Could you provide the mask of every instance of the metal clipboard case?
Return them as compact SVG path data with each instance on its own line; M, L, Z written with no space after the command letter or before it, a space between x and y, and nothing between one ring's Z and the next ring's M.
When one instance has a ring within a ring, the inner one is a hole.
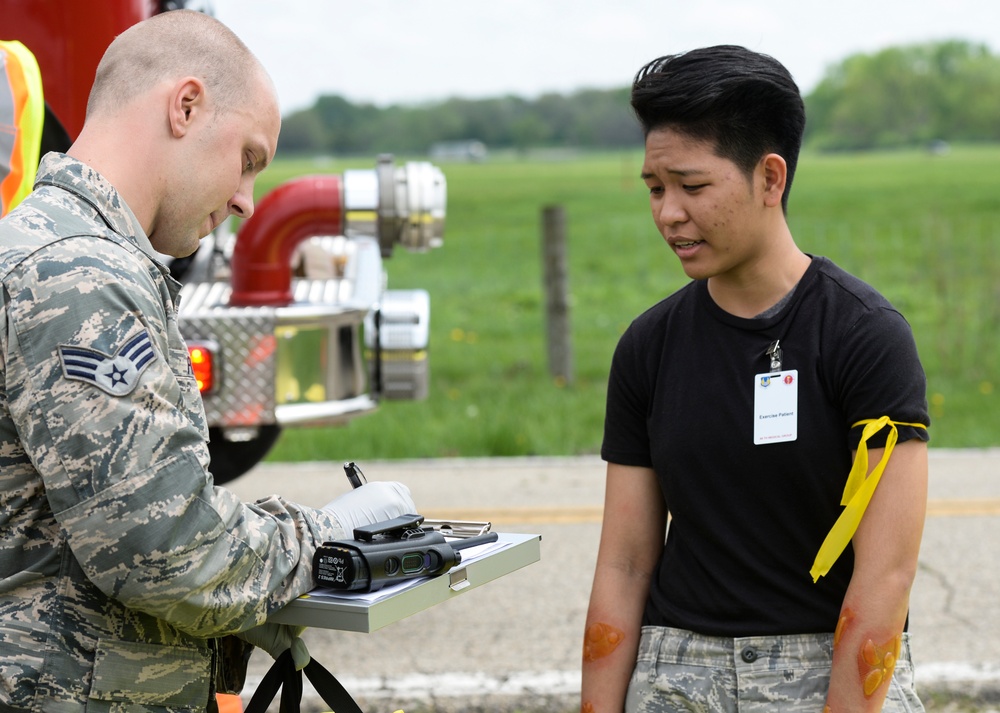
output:
M458 565L448 572L419 582L376 601L368 601L342 596L328 596L320 592L303 595L269 618L267 622L293 625L369 633L531 564L540 560L540 535L530 534L498 533L498 542L507 545L479 559Z

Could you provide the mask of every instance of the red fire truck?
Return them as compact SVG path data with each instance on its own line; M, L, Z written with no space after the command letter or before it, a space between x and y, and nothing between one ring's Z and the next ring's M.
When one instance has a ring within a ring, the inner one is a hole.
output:
M265 456L285 427L340 424L375 410L381 398L423 398L427 393L429 298L425 290L388 290L384 262L398 245L421 252L442 244L447 186L441 170L426 162L395 163L391 156L380 156L373 169L301 177L282 184L258 200L254 214L235 231L227 224L205 239L193 257L165 261L183 285L179 318L201 389L210 428L211 469L218 483L240 476ZM108 44L124 29L155 14L182 8L187 0L0 0L0 40L19 40L36 56L41 72L47 117L42 149L64 150L80 131L96 67Z

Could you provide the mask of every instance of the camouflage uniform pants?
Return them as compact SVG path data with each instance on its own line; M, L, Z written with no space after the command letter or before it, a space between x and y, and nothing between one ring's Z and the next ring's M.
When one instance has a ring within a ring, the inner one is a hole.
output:
M686 631L661 627L643 627L635 670L630 681L625 707L625 713L671 713L680 712L725 713L822 712L828 687L832 658L832 634L728 638L704 636ZM925 711L915 692L908 636L904 634L901 652L883 709L895 713L917 713Z

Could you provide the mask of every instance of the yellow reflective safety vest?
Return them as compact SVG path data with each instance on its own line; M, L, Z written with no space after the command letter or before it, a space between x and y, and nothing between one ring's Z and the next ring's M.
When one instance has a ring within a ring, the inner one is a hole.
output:
M31 191L39 161L39 155L44 116L44 102L40 70L33 54L21 42L0 40L0 217L6 214Z

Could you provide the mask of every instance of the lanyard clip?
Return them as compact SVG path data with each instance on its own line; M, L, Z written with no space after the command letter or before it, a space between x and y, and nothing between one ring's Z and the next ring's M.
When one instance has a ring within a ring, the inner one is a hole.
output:
M770 358L770 367L771 373L775 373L781 371L782 365L782 351L779 345L780 340L776 340L770 344L765 354Z

